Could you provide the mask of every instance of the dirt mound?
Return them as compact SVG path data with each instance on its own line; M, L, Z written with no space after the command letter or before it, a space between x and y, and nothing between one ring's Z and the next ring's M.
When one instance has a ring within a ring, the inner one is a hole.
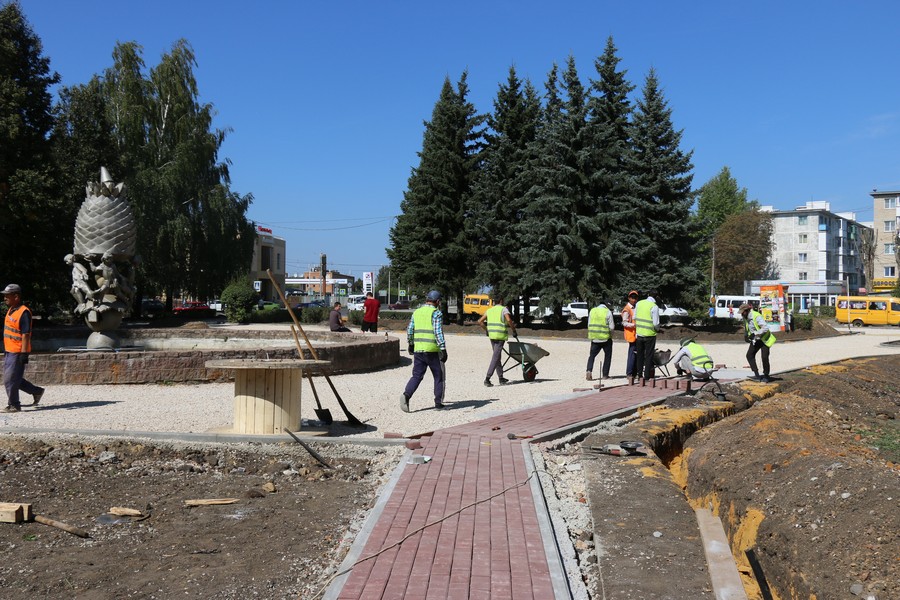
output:
M378 480L397 458L396 451L353 451L319 447L335 470L326 469L298 447L179 446L93 439L7 436L0 438L0 501L32 503L34 512L88 531L91 537L85 540L40 523L0 524L0 547L5 557L0 565L0 584L4 598L176 598L288 598L309 597L321 582L323 571L347 548L352 525L371 504ZM185 499L238 498L235 504L187 508ZM106 512L113 506L139 509L147 518L114 517Z
M762 398L750 410L703 429L687 441L682 459L688 471L687 494L695 506L712 506L721 516L736 556L741 559L747 549L754 549L769 583L782 598L845 598L869 593L880 599L900 598L900 564L897 560L900 541L900 467L900 426L896 418L900 405L900 355L852 360L787 375L772 385L744 384L748 398ZM750 566L744 559L741 571L749 576Z

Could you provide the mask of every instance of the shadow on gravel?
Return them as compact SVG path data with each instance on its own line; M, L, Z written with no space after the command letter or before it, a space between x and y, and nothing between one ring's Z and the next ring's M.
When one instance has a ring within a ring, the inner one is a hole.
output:
M467 408L481 408L491 403L499 400L497 397L492 399L480 400L467 400L445 403L445 410L449 410Z
M71 410L76 409L98 407L120 403L120 401L85 401L81 402L73 402L49 405L38 405L35 410L45 411L56 410ZM28 406L26 403L24 406Z

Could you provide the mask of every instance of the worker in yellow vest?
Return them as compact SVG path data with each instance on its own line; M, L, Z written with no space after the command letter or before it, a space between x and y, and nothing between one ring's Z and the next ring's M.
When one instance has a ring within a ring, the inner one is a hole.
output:
M8 307L4 323L4 364L3 379L9 403L2 412L15 413L22 411L19 396L20 390L33 396L33 404L38 405L45 390L31 383L24 378L24 374L31 350L32 325L31 312L21 301L22 290L18 284L10 284L1 292Z
M402 411L409 413L409 401L423 379L426 370L430 370L434 379L434 403L436 410L445 408L443 401L445 388L445 364L448 358L445 339L442 328L443 315L440 310L441 294L433 289L426 295L426 303L414 312L407 329L409 353L413 356L413 371L399 402Z
M770 363L769 358L771 346L775 343L775 337L770 330L762 314L755 310L751 304L745 303L739 307L739 311L744 321L745 331L745 339L750 344L746 356L749 365L754 374L750 379L757 380L766 383L770 382ZM763 370L763 376L759 375L756 359L757 352L761 354Z
M709 378L710 374L713 370L714 364L706 349L695 341L695 337L680 339L680 350L672 357L671 361L675 363L677 375L685 374L698 380L704 380Z
M484 382L485 387L492 387L491 376L495 371L498 376L500 385L508 384L508 379L504 378L504 374L501 356L504 345L509 337L509 332L511 328L513 336L517 336L515 324L512 319L511 315L502 298L498 297L495 300L495 305L488 309L478 322L489 338L492 346L492 356Z
M610 374L612 349L613 344L611 335L614 328L614 322L612 312L603 301L590 310L588 324L588 338L590 342L590 351L586 369L586 380L590 382L593 378L592 374L595 358L602 349L604 355L601 370L601 379L608 379Z
M659 294L656 290L650 290L644 300L639 300L635 306L635 322L636 340L635 347L636 357L634 377L642 376L646 381L655 378L655 366L653 358L656 342L656 337L659 330L659 310L656 299ZM632 378L629 383L634 383Z

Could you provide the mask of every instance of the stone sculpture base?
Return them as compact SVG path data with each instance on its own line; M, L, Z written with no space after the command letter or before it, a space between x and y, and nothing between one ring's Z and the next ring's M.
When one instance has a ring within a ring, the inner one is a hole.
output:
M121 339L113 332L107 332L95 331L89 335L86 345L86 348L90 350L111 350L118 349L121 345Z

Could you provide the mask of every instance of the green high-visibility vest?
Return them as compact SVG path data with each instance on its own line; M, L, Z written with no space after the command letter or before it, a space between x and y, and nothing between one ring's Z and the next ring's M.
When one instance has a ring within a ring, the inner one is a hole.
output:
M508 326L503 316L504 306L498 305L487 310L485 314L486 318L486 323L488 335L491 340L508 340Z
M709 369L713 367L713 362L704 348L699 344L695 342L691 342L686 347L691 355L691 361L694 367L697 367L705 369Z
M655 337L657 334L653 321L652 314L652 308L657 305L648 299L638 301L635 307L635 314L634 318L636 327L636 335L642 337Z
M611 311L605 306L599 306L591 309L589 314L588 331L588 338L591 340L605 341L610 339L611 333L607 321L607 316Z
M433 326L432 318L436 308L430 305L424 305L416 310L413 314L413 322L414 328L412 341L413 341L415 352L438 352L439 348L435 332Z

